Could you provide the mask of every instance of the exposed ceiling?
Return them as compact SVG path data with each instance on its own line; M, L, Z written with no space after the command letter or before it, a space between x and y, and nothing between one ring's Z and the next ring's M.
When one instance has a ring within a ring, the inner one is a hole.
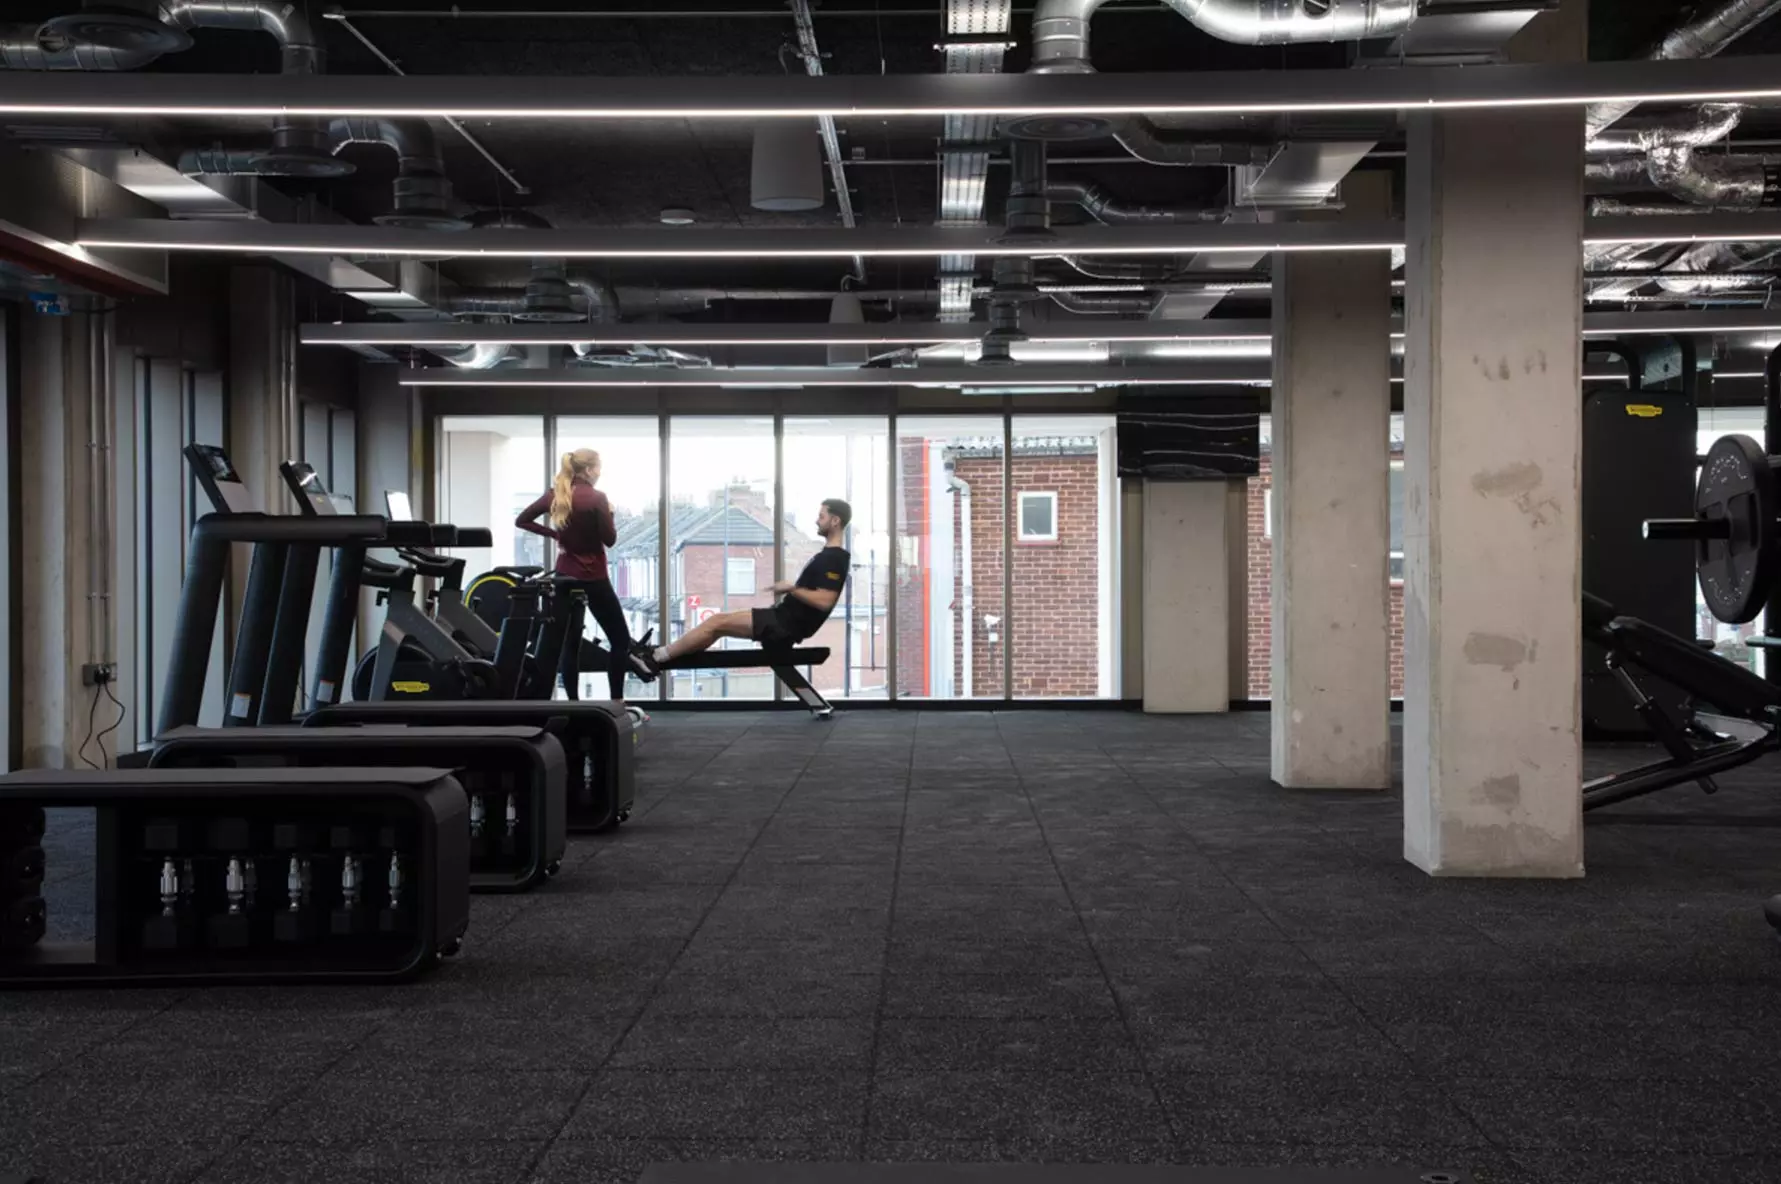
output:
M724 77L804 72L792 9L780 0L684 0L656 6L633 0L485 0L484 4L391 0L339 5L297 1L324 39L328 73L420 75ZM686 209L701 227L834 227L840 218L832 191L824 207L806 212L770 212L750 206L751 127L731 120L549 123L470 121L479 149L445 124L433 124L456 198L464 210L528 210L561 227L656 227L665 208ZM823 319L819 301L748 301L708 310L708 294L725 289L834 292L849 269L845 261L713 261L633 262L574 269L619 288L626 319L654 314L746 320ZM1357 57L1352 43L1251 47L1217 40L1155 0L1112 0L1094 20L1093 65L1102 73L1346 67ZM939 211L938 121L838 120L853 208L862 226L930 225ZM944 68L945 5L934 0L813 0L814 32L826 74L932 74ZM1049 178L1089 183L1128 203L1214 208L1226 204L1232 179L1225 167L1164 167L1143 163L1110 139L1053 144ZM353 143L339 154L357 167L352 177L312 181L266 177L265 183L287 196L312 200L352 222L368 222L389 209L396 156L378 145ZM73 131L144 145L168 162L190 147L261 145L268 131L260 121L219 119L179 123L115 120ZM1619 0L1591 5L1591 56L1636 58L1695 7L1677 0ZM261 33L205 29L189 48L146 65L146 73L277 73L279 46ZM1362 138L1346 120L1233 118L1169 124L1269 145L1287 140ZM864 287L913 295L908 315L931 317L937 280L932 260L871 260ZM512 287L526 282L524 260L451 261L439 273L467 288ZM1781 146L1781 109L1748 111L1728 145ZM1015 3L1004 71L1023 72L1030 62L1032 3ZM4 21L27 23L74 11L79 0L10 0ZM1365 128L1379 146L1360 168L1396 169L1401 137L1390 121ZM1210 300L1219 316L1253 316L1266 309L1266 289ZM1738 41L1730 53L1781 52L1781 22L1771 21ZM984 217L999 222L1009 169L1000 151L991 166ZM14 140L41 142L70 134L69 125L7 126ZM333 315L363 320L374 313L342 298ZM1060 204L1052 214L1059 224L1084 220L1082 211ZM906 309L895 300L873 304L874 318ZM980 282L989 284L990 267L979 259Z

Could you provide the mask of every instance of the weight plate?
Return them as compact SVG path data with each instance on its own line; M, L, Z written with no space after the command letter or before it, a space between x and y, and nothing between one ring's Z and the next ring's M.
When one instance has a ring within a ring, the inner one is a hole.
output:
M1697 544L1697 573L1703 599L1717 620L1740 625L1752 621L1762 612L1776 575L1777 520L1776 485L1773 466L1762 445L1746 435L1727 435L1714 442L1703 464L1696 495L1696 518L1730 521L1729 537L1700 540Z

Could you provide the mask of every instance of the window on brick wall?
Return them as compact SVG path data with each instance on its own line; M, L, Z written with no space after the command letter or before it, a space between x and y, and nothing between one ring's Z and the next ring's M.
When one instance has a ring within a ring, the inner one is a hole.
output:
M1057 492L1023 492L1018 495L1019 501L1019 542L1052 542L1058 540Z
M732 595L747 595L757 591L755 568L755 559L751 557L732 557L727 560L726 571L726 591Z

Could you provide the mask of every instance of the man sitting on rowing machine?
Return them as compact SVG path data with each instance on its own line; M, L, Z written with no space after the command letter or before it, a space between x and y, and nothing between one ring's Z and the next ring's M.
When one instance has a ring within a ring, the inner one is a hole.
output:
M850 553L840 545L852 511L847 502L833 498L822 501L815 527L826 545L806 565L796 581L779 581L769 590L784 597L771 607L738 610L713 616L669 645L652 648L639 643L631 651L655 675L673 661L710 648L720 637L744 637L770 648L788 648L813 635L824 624L839 599L850 570Z

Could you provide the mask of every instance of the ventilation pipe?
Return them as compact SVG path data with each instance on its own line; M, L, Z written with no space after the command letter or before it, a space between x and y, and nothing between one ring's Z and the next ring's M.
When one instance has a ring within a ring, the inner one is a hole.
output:
M1781 10L1781 0L1724 0L1709 11L1675 29L1647 53L1647 60L1691 60L1716 56L1738 39ZM1637 100L1618 100L1590 106L1587 117L1588 138L1593 141L1639 105Z
M1014 140L1010 147L1010 188L1005 207L1005 231L999 242L1026 242L1051 237L1046 169L1047 149L1044 140ZM989 328L982 341L981 365L1005 365L1013 363L1011 344L1026 339L1020 328L1020 309L1042 295L1036 285L1034 261L1030 256L999 256L994 265L994 282L988 301Z
M1059 307L1070 313L1086 315L1122 315L1148 317L1154 313L1161 300L1160 294L1149 292L1124 294L1084 293L1051 291L1044 293Z
M518 322L570 323L585 319L573 306L573 290L568 280L563 259L556 257L536 257L531 260L531 274L520 305L508 312ZM468 223L474 227L522 230L548 230L553 227L549 220L529 211L513 210L484 210L473 213ZM594 291L608 292L595 286Z
M1077 181L1052 181L1047 183L1047 196L1053 204L1071 204L1080 208L1096 221L1110 225L1159 225L1204 222L1222 222L1228 216L1224 208L1191 206L1149 206L1131 203L1110 194L1099 185Z
M461 369L482 370L493 369L508 357L512 347L505 344L479 343L455 352L440 350L440 356L453 365Z
M1165 0L1167 5L1209 35L1228 42L1251 45L1349 41L1396 36L1410 27L1417 15L1417 0ZM1037 0L1033 22L1032 70L1039 72L1091 73L1089 49L1089 21L1106 0Z
M1774 205L1781 201L1781 172L1758 157L1714 155L1698 155L1693 147L1685 145L1654 147L1647 157L1647 167L1653 186L1693 205L1707 205L1745 210Z
M468 228L469 222L452 214L453 194L438 144L431 127L422 119L336 118L328 127L334 154L352 143L376 143L392 149L398 158L398 174L393 184L392 211L372 219L379 225L411 229L458 230Z

